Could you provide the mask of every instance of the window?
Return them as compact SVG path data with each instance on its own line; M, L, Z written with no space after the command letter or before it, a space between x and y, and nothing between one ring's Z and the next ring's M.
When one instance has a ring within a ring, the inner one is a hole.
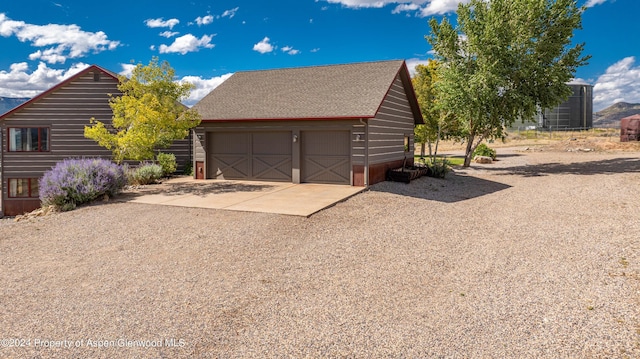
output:
M25 179L8 179L9 187L9 198L35 198L39 197L39 186L37 178L29 178Z
M405 135L404 138L404 151L406 152L410 152L410 137L407 135Z
M41 152L49 151L49 128L9 128L9 151L14 152L24 151Z

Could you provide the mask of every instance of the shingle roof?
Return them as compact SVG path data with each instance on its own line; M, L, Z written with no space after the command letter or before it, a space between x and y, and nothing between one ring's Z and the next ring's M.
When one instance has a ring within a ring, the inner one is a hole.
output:
M242 72L237 72L206 96L193 107L201 114L203 120L254 120L279 119L373 118L397 75L401 74L410 102L415 109L414 116L420 116L419 123L422 120L405 63L401 60L387 61L284 69Z

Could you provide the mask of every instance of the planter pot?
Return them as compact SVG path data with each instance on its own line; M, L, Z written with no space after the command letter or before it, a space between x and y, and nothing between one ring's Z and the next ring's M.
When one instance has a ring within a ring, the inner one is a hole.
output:
M413 166L409 167L406 167L394 169L389 169L386 174L387 180L406 183L410 183L410 181L420 177L428 174L429 171L427 167L420 167Z

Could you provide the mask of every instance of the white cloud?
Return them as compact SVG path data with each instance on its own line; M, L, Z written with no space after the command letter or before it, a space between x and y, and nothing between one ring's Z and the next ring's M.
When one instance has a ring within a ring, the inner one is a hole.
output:
M612 65L607 69L605 73L598 78L594 87L594 111L599 111L615 103L619 102L640 103L640 66L635 64L635 57L631 56L623 59Z
M9 71L0 71L0 97L25 98L31 98L48 89L73 75L74 75L88 67L89 65L82 63L78 63L65 70L49 68L44 62L40 62L36 70L30 72L28 64L25 62L12 64Z
M147 27L152 28L159 28L168 27L170 30L180 22L179 20L174 18L166 20L166 21L162 18L159 18L155 19L149 19L145 20L145 23Z
M179 34L179 32L165 31L160 33L159 34L159 35L166 38L170 38L175 36Z
M164 44L160 45L159 50L160 53L179 53L183 55L190 52L194 52L199 51L200 48L212 48L216 45L210 43L214 35L204 35L199 39L191 34L187 34L180 37L176 38L172 44L168 46Z
M608 0L588 0L586 4L584 5L587 7L592 7L601 4L605 3Z
M184 83L187 82L192 83L195 87L191 92L189 98L183 101L184 104L190 107L192 106L218 86L232 75L232 72L224 75L205 79L201 77L193 76L186 76L179 80L180 83Z
M300 53L300 51L290 46L286 46L281 48L282 51L290 55L295 55Z
M0 35L4 37L16 36L17 39L22 42L28 42L31 46L36 47L47 48L42 50L38 50L28 56L30 60L41 60L51 64L59 63L63 63L69 58L78 58L86 56L89 53L101 52L107 50L113 50L119 46L121 42L109 40L106 34L102 31L96 32L89 32L83 31L78 25L60 25L56 24L40 25L28 24L22 21L17 21L9 19L4 13L0 13Z
M271 52L275 49L274 48L270 43L270 39L266 36L263 40L253 45L253 50L261 53L262 54Z
M198 26L207 25L212 23L214 18L212 15L206 15L208 16L201 17L197 17L195 20Z
M407 67L412 77L415 73L415 67L420 64L420 65L424 65L426 66L428 64L430 60L428 59L410 58L412 59L409 59L405 60Z
M238 10L239 10L239 7L238 7L224 11L221 17L226 17L233 18Z
M402 2L395 0L326 0L327 2L332 3L337 3L347 7L356 8L379 8L383 7L388 4L397 3Z
M466 4L471 0L431 0L427 6L421 8L419 14L420 16L425 17L433 15L440 14L440 15L456 11L459 4L462 3Z
M439 14L444 14L456 11L458 4L463 3L467 3L471 0L416 0L412 1L392 0L323 0L332 3L336 3L351 8L381 8L392 4L396 4L396 6L392 11L393 14L398 14L404 12L415 12L417 16L424 17ZM603 1L601 0L589 0L592 1Z
M414 11L420 9L420 6L414 3L411 3L407 4L403 4L397 5L395 9L391 12L394 14L397 14L406 11Z
M310 50L311 53L315 53L321 50L319 49L321 48L312 48L314 49Z
M118 73L121 75L130 78L132 74L133 69L135 69L136 65L132 64L121 64L122 70Z

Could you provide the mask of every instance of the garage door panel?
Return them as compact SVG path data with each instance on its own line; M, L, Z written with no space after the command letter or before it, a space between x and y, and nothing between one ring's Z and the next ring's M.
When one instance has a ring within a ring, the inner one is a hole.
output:
M350 184L350 136L350 131L305 131L301 133L302 159L301 178L303 182L329 183L340 184Z
M292 155L292 147L291 132L257 132L252 134L252 151L254 155Z
M239 154L246 155L248 150L248 142L249 138L247 133L235 133L231 132L229 133L212 133L211 137L210 150L212 153L219 154Z
M208 177L220 179L244 179L248 177L249 173L249 162L246 155L216 155L211 157L212 163L209 167L211 170L211 175Z
M292 165L291 155L261 155L253 158L253 176L257 179L279 181L291 181Z
M271 181L292 181L292 157L291 132L282 131L280 132L215 132L209 134L210 141L209 146L209 159L211 164L209 168L209 178L226 179L266 180Z

